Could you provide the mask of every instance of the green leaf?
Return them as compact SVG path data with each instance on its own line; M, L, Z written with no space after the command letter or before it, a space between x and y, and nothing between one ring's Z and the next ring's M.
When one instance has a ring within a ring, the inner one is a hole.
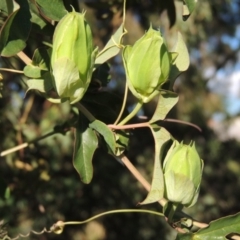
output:
M53 88L52 81L52 77L50 73L48 72L45 73L47 74L44 74L42 79L30 79L26 81L27 87L28 85L28 89L27 91L33 90L37 90L43 93L45 93L49 91Z
M178 53L176 52L169 52L170 54L171 62L173 63L176 59L178 55Z
M42 35L52 36L52 34L54 30L54 26L46 20L39 14L39 10L37 7L36 3L30 1L29 3L32 19L31 17L32 27L32 32L34 32L38 33Z
M11 13L3 26L0 33L0 51L2 56L8 57L16 54L25 48L26 44L31 28L31 24L30 20L31 16L28 3L24 0L19 0L18 2L20 6L20 9L16 10L15 12Z
M179 240L210 240L208 239L215 240L227 240L226 236L231 234L232 233L240 234L240 213L237 213L237 214L224 217L211 222L207 228L201 229L195 233L182 234L178 234L176 239Z
M73 159L73 164L75 169L76 169L80 176L82 181L86 184L90 183L92 179L93 175L93 170L92 161L93 155L98 145L98 140L94 130L88 127L88 122L84 116L80 115L79 117L79 121L76 128L75 133L75 143Z
M170 71L169 78L171 80L175 80L178 75L182 72L187 70L189 66L190 62L190 60L188 50L186 45L181 34L181 33L178 32L178 39L172 51L172 53L179 54L174 58L172 63L172 67Z
M106 143L107 143L113 154L115 153L116 146L114 133L109 129L107 125L102 122L98 120L95 120L89 124L89 127L95 130L102 135Z
M2 0L0 3L0 8L1 12L5 12L3 13L8 14L9 12L9 8L10 10L13 9L13 1Z
M190 62L190 60L188 50L186 45L184 41L181 33L179 31L178 33L178 39L173 50L173 52L177 52L178 54L178 55L174 61L174 63L177 67L180 72L184 71L188 69Z
M150 119L150 123L153 123L157 121L165 119L165 118L168 113L172 108L178 101L178 96L176 93L172 92L163 92L163 90L159 96L158 103L155 111L153 115L151 121Z
M34 53L32 63L24 67L24 75L30 78L35 78L33 79L39 78L43 78L43 75L47 73L46 72L50 70L50 64L51 50L52 49L43 47L43 48L36 49Z
M47 19L52 19L50 20L58 21L67 14L67 10L66 10L64 5L63 0L50 0L52 1L46 0L36 0L38 6L42 15Z
M47 47L43 47L35 50L33 55L32 64L39 67L44 70L50 70L51 53L52 49Z
M13 12L7 19L1 29L0 36L0 51L2 52L4 48L7 44L7 43L10 33L14 18L15 18L17 13L18 13L19 9L16 10L18 11Z
M183 19L185 20L189 19L188 18L191 14L195 8L195 7L197 0L183 0L184 5L183 6Z
M45 73L47 72L38 67L30 64L26 66L25 65L23 72L24 70L24 75L30 78L41 78L41 76Z
M130 131L124 130L126 131L120 130L122 131L116 131L116 149L115 156L120 156L128 147L129 143Z
M125 31L124 27L122 23L120 26L108 42L102 51L98 53L97 57L95 61L95 65L103 64L105 62L111 58L115 56L120 52L121 46L122 37L126 34L126 29Z
M1 12L2 12L8 15L12 13L14 8L14 2L11 0L1 0L0 3L0 8Z
M143 202L139 203L142 204L147 204L151 203L156 202L163 198L164 194L164 181L162 168L163 154L165 146L167 143L171 138L171 136L169 132L165 129L156 125L151 125L150 129L153 135L155 144L155 157L154 164L153 177L151 187L151 189L146 198Z

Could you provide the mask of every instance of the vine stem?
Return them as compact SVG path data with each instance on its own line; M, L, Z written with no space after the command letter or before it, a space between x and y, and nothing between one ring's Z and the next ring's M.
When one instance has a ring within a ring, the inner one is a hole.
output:
M131 110L131 113L121 121L118 125L119 126L121 126L125 124L126 123L135 116L142 106L143 104L142 102L138 102L133 110L132 112Z
M66 128L66 123L65 123L61 125L56 125L52 131L46 134L32 140L19 145L9 149L5 150L1 152L0 153L0 157L2 157L14 152L18 151L29 146L30 144L34 144L35 143L46 138L58 133L64 134L69 131L69 128Z
M27 142L24 143L14 147L1 152L0 155L0 157L2 157L14 152L18 151L29 146L29 145L39 141L50 136L55 134L59 132L53 131L51 132L50 132L46 134L31 141Z
M121 126L117 125L111 124L108 125L109 128L118 130L129 129L140 128L144 127L148 127L150 126L149 122L143 122L145 123L130 124Z
M57 234L61 234L63 230L66 225L79 225L87 223L93 220L103 216L111 214L124 213L148 213L163 217L164 215L161 213L154 211L143 209L117 209L119 210L114 210L108 211L98 214L83 221L71 221L67 222L59 221L56 223L51 227L49 232L53 232Z
M83 106L80 102L76 103L75 105L85 116L90 122L92 122L97 119Z

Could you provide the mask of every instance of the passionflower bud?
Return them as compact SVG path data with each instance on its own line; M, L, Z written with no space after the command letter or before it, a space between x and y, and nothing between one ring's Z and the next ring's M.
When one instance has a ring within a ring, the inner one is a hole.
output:
M177 204L181 204L184 206L189 207L195 204L197 200L199 192L201 180L202 176L203 162L200 158L195 148L194 142L188 145L174 141L172 145L167 154L163 163L163 169L165 184L165 198L172 202Z
M84 17L85 13L79 13L74 11L74 8L73 11L67 14L59 21L54 32L53 39L53 44L51 60L51 64L53 72L54 84L55 89L61 99L66 100L70 100L70 103L75 103L81 99L87 89L91 79L96 53L93 46L93 39L90 27Z
M158 92L161 85L167 81L170 70L170 58L169 53L160 32L155 30L151 26L148 31L132 46L126 46L123 50L123 60L128 82L129 88L133 94L137 98L144 103L149 102Z

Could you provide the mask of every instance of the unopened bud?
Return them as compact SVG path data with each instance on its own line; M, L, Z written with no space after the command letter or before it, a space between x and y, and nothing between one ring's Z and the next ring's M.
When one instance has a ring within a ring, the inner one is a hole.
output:
M129 87L134 96L144 103L148 102L157 94L159 90L161 85L167 81L170 70L170 64L171 62L169 53L160 32L155 30L151 26L143 37L138 40L133 46L126 46L123 51L123 60L126 72Z
M200 158L195 148L194 142L188 145L174 141L169 151L168 152L163 164L163 169L165 185L165 198L174 203L181 204L187 207L189 207L195 204L197 200L202 176L203 162Z
M53 38L53 46L51 59L51 63L53 71L54 81L54 86L60 98L70 100L71 103L75 103L81 99L86 91L91 80L96 52L93 47L93 40L90 27L84 17L84 13L78 13L73 10L73 11L65 15L60 21L56 27Z

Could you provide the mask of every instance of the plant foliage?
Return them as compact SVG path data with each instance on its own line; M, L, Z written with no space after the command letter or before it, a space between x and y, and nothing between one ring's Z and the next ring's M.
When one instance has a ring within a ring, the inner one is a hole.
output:
M183 212L184 208L194 205L197 201L202 176L203 166L202 161L195 147L194 143L186 144L179 143L163 124L170 112L179 100L179 96L173 89L176 78L190 66L190 59L187 46L181 33L179 31L173 48L167 46L167 42L159 29L154 29L150 23L143 36L132 44L125 44L125 38L129 35L126 25L126 12L133 1L123 1L120 10L122 14L121 22L102 48L95 46L91 26L86 17L87 13L78 11L62 0L51 1L47 0L26 1L1 0L0 9L3 19L0 31L0 49L1 57L9 60L9 67L0 69L4 72L15 74L21 74L23 89L22 95L39 97L44 102L64 111L67 119L57 119L61 123L54 127L52 132L45 134L40 130L40 137L29 134L24 134L24 130L16 128L17 136L21 135L25 143L1 152L2 157L10 155L17 151L22 151L26 146L36 149L41 140L48 140L47 145L53 140L50 136L61 133L63 137L75 145L70 166L74 168L84 184L93 184L95 173L99 171L95 166L94 159L98 151L102 151L103 156L111 156L122 164L126 166L130 172L149 192L140 205L160 203L161 209L157 213L149 212L157 215L164 216L166 220L178 233L176 239L227 239L237 236L240 232L239 214L224 217L208 223L200 223L194 220L194 216L189 216ZM131 132L134 134L136 128L146 128L150 131L154 144L154 162L152 166L152 180L150 185L142 175L126 156L131 150ZM111 61L121 56L126 76L124 96L117 96L113 91L111 85ZM176 18L175 1L156 1L154 5L159 14L166 9L168 15L170 27L174 25ZM44 229L41 233L32 231L33 234L53 233L63 234L65 225L80 224L87 222L73 222L59 221L48 230ZM197 6L195 0L181 0L183 20L187 20ZM157 101L153 114L148 120L144 121L139 120L139 113L147 103ZM8 201L11 197L11 187L0 177L0 197ZM0 222L0 235L2 239L9 239L4 228ZM36 116L42 124L50 119L46 116L40 116L36 110ZM44 170L41 175L42 179L49 180L48 170ZM127 103L128 98L134 98L133 108L128 108ZM74 132L74 141L66 135L70 132ZM24 63L13 64L16 57ZM104 165L102 174L109 173L108 169ZM47 161L52 163L57 160L49 157ZM16 239L20 237L29 236L30 233L26 235L18 234ZM96 1L94 7L102 7ZM58 145L51 150L57 152ZM88 200L88 195L83 195L84 199ZM32 168L23 164L25 169ZM15 118L13 113L9 119ZM192 226L196 226L200 229L196 230ZM64 166L57 166L60 170ZM172 141L174 146L170 147Z

